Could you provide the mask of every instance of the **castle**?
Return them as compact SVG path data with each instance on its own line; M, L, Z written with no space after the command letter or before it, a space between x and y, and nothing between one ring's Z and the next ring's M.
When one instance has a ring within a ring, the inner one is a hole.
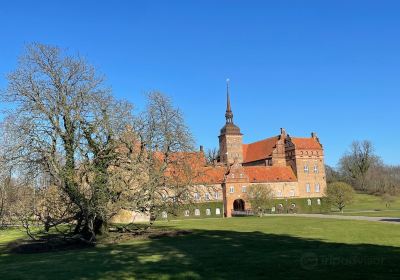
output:
M282 127L278 135L253 143L243 144L243 135L239 127L234 124L234 116L231 106L229 88L229 84L227 84L227 94L226 123L220 131L219 140L219 156L214 166L205 168L205 175L200 182L205 185L213 185L214 195L207 192L193 194L198 202L214 201L223 200L223 209L215 209L216 213L229 217L249 212L251 207L246 194L249 186L256 184L265 185L272 189L274 198L284 200L300 198L305 199L310 207L313 202L321 206L326 187L323 147L315 133L311 133L311 137L304 138L290 136ZM199 216L200 209L196 209L194 215ZM210 215L212 209L206 209L206 215ZM188 209L184 216L189 216ZM284 207L282 202L278 207ZM292 203L291 208L297 207Z

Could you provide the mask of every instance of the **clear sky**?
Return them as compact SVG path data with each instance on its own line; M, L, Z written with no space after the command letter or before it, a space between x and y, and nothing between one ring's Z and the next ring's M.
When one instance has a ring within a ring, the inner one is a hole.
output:
M309 136L311 131L316 131L324 146L327 164L334 165L353 140L370 139L375 145L376 151L388 164L400 164L400 149L398 144L400 137L400 1L368 0L262 1L172 1L25 1L3 1L0 7L0 89L6 86L5 74L15 68L17 56L22 52L24 44L34 41L58 45L83 54L105 74L117 97L131 100L138 109L143 108L144 92L158 90L170 95L183 112L198 144L207 147L217 147L219 130L225 123L225 80L230 77L234 122L242 128L245 142L251 142L278 134L281 126L294 136Z

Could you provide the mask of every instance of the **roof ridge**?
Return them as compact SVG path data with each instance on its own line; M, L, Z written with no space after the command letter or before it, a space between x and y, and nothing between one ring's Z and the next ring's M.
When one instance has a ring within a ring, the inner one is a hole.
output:
M275 136L274 136L260 140L258 140L258 141L246 144L242 144L245 145L250 145L259 143L264 141L269 140L276 138L279 138L279 135Z

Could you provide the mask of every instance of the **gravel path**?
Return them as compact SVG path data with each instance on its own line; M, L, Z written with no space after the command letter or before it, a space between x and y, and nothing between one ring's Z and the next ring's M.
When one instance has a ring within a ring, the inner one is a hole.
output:
M284 216L305 217L315 218L332 219L353 220L358 220L369 221L378 222L391 223L400 224L400 218L386 217L376 217L356 216L350 216L334 215L314 214L274 214L270 216Z

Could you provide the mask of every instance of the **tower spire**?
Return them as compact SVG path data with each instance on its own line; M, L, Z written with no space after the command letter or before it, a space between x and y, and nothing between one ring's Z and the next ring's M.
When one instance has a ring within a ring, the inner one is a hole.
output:
M231 109L230 98L230 94L229 89L230 91L230 86L229 84L230 80L228 79L226 80L227 86L227 107L225 116L226 118L226 123L233 123L233 113Z

